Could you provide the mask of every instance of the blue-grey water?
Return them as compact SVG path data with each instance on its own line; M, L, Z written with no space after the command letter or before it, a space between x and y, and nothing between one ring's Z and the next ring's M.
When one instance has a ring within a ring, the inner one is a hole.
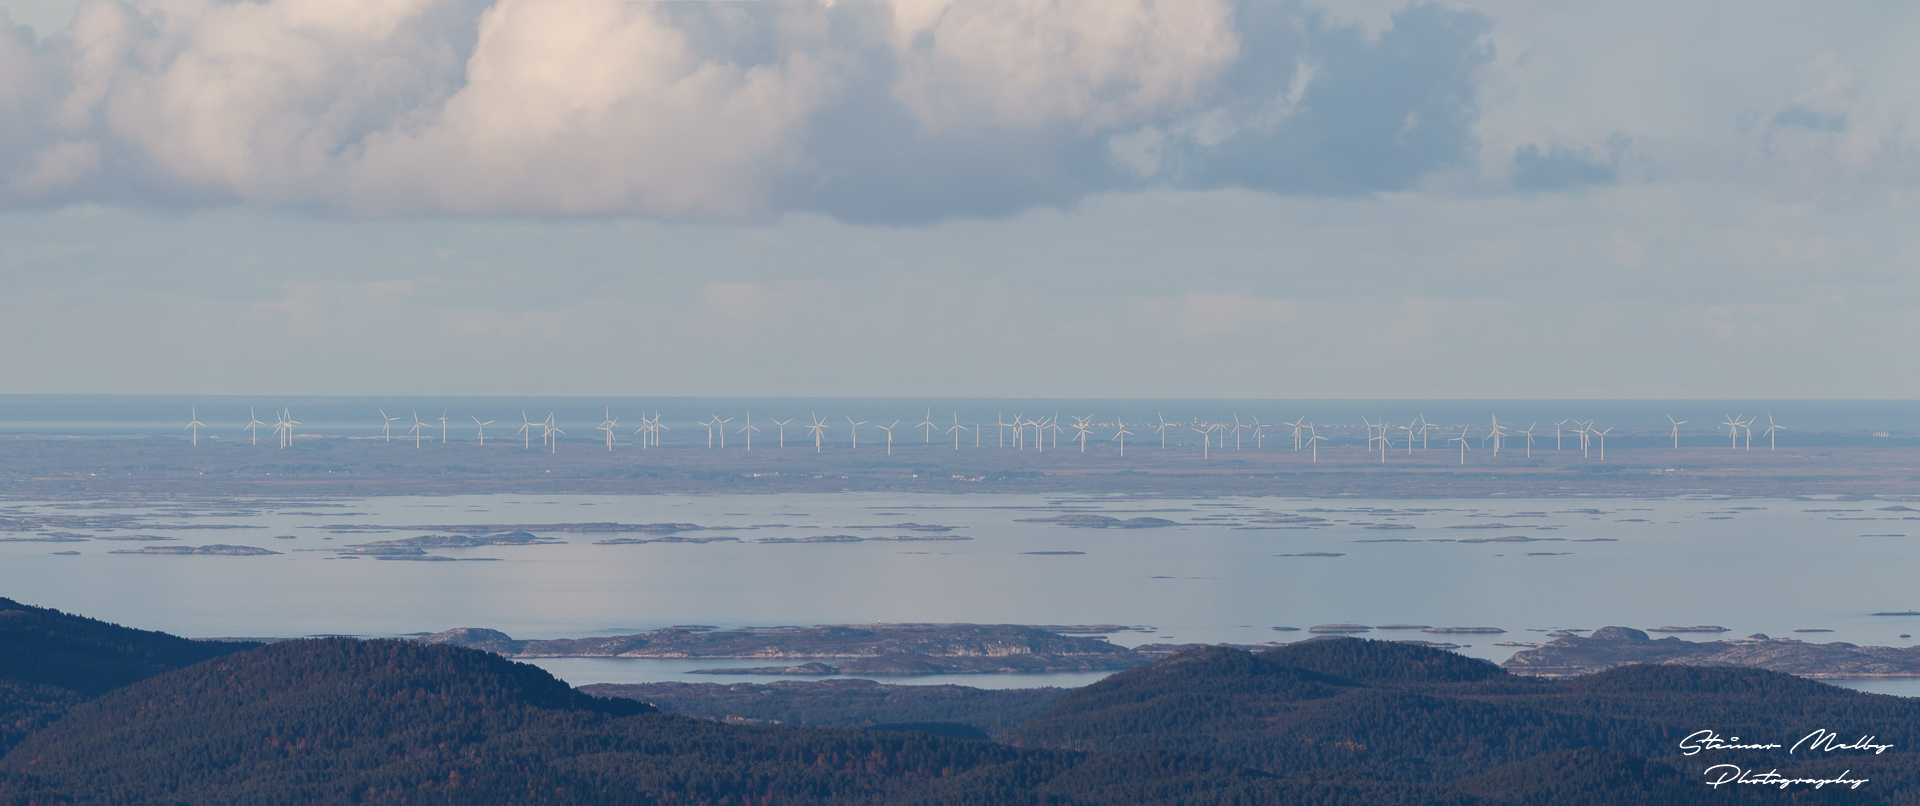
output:
M1315 624L1338 622L1504 627L1500 636L1375 632L1373 636L1454 641L1466 654L1498 660L1516 650L1496 641L1539 642L1553 629L1719 625L1733 632L1906 647L1920 619L1868 615L1920 608L1911 580L1920 568L1920 513L1873 502L1769 499L1325 500L1272 497L1149 500L1100 496L837 493L762 495L498 495L181 503L13 502L1 514L135 514L184 545L237 544L284 552L258 557L125 555L108 552L146 544L98 539L129 531L78 530L97 539L70 543L0 542L0 594L134 626L193 636L404 635L471 625L536 638L636 632L683 623L722 627L886 622L1111 623L1153 627L1114 636L1119 643L1297 641ZM682 522L742 529L695 534L738 538L740 542L594 545L609 534L550 532L561 544L442 551L452 557L499 557L499 562L404 562L334 558L332 548L424 533L439 525L591 522ZM723 680L687 674L696 667L752 665L583 659L541 663L574 683L656 679ZM854 530L907 522L944 525L969 540L764 543L759 540L826 534L926 534L897 529ZM1063 508L1126 517L1149 515L1179 522L1175 527L1134 530L1079 529L1018 519L1058 514ZM968 676L968 684L1035 685L1045 681ZM1093 678L1068 675L1054 681L1070 686ZM344 532L368 526L393 527L391 532ZM1466 540L1518 536L1528 542Z

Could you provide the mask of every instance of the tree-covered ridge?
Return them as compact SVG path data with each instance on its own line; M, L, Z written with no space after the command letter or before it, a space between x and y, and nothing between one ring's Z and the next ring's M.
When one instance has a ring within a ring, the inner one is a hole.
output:
M0 679L26 684L52 685L91 697L156 674L256 646L252 644L195 641L156 631L139 630L0 598Z
M1869 765L1912 764L1920 747L1920 704L1908 699L1865 694L1762 670L1638 666L1567 680L1521 679L1471 659L1405 664L1408 657L1449 652L1343 637L1254 654L1222 647L1196 650L1074 690L1033 720L1003 737L1012 744L1103 751L1182 750L1278 774L1358 768L1375 777L1412 782L1457 780L1559 751L1598 747L1695 771L1704 759L1679 757L1678 742L1696 730L1715 729L1726 735L1787 737L1788 742L1820 727L1851 736L1876 734L1896 751L1860 761ZM1357 670L1381 683L1368 685L1319 670ZM1772 758L1774 764L1805 762L1804 758Z

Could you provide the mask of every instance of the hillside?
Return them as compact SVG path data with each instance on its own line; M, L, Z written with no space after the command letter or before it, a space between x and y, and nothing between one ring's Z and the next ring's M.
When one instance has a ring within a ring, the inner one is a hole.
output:
M254 644L198 642L159 632L139 630L0 598L0 755L6 752L26 735L47 724L76 703L151 676L249 648Z

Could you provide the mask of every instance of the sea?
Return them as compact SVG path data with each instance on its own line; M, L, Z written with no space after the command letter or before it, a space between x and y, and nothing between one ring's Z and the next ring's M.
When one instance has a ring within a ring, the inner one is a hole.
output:
M717 627L889 623L1117 624L1116 644L1301 641L1319 624L1500 628L1500 634L1373 630L1368 637L1455 643L1462 654L1499 661L1558 630L1717 626L1727 633L1683 635L1694 640L1761 634L1820 642L1912 646L1920 618L1871 614L1920 609L1911 581L1920 569L1920 512L1884 502L1811 498L1318 499L1289 497L1144 498L1132 495L920 494L848 492L751 495L486 495L276 499L0 501L0 517L60 515L82 518L63 542L0 541L0 596L134 626L196 637L414 636L457 627L495 628L521 639L623 634L680 625ZM1421 415L1436 423L1499 410L1519 419L1570 414L1654 428L1654 421L1769 412L1808 433L1899 440L1920 422L1920 405L1908 402L1332 401L504 400L288 399L0 396L0 432L11 438L132 436L185 439L176 422L195 416L232 440L250 405L260 421L284 407L312 433L371 437L381 425L377 411L467 414L500 421L504 412L591 429L614 409L660 411L665 424L719 415L923 421L929 407L953 420L1071 412L1094 420L1271 418ZM338 553L354 543L425 534L444 526L583 523L695 523L716 542L601 545L612 533L541 532L560 543L435 551L471 563L387 561ZM749 682L768 678L697 673L756 662L553 658L536 663L570 682ZM992 686L1084 685L1102 674L902 677L887 682ZM1079 513L1168 519L1175 525L1142 529L1084 529L1038 519ZM259 556L180 556L115 553L145 545L205 545L246 545L279 553ZM1834 682L1889 694L1920 695L1920 680ZM138 533L177 538L153 543L106 539ZM864 537L858 542L794 542L834 534ZM876 540L899 536L965 539Z

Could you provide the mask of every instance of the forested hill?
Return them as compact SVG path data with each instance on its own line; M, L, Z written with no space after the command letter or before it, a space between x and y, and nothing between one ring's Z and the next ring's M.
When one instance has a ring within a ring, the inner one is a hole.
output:
M139 630L0 598L0 755L26 735L50 722L76 703L157 674L256 646L252 644L198 642L159 632Z
M532 667L477 650L394 641L326 639L285 642L224 655L142 679L86 702L73 690L17 746L0 757L0 806L59 803L302 803L1026 804L1056 806L1107 804L1460 804L1464 806L1779 803L1920 803L1920 705L1759 670L1633 667L1567 680L1520 679L1482 662L1431 649L1354 638L1308 641L1259 654L1219 647L1193 650L1065 694L998 743L894 730L731 724L660 713L637 701L591 697ZM1846 741L1873 734L1890 752L1836 751L1819 758L1753 751L1680 757L1680 740L1695 730L1789 742L1815 728L1833 729ZM814 718L838 699L859 709L859 723L915 722L931 712L977 715L972 698L942 704L876 692L792 697L780 709ZM1809 777L1851 772L1869 782L1858 790L1704 786L1704 764L1727 762ZM49 619L20 645L111 647L119 628L46 611L22 610L25 618ZM156 639L152 655L135 649L97 654L98 675L135 677L179 652L229 649ZM24 676L43 666L18 665L7 686L52 690Z

